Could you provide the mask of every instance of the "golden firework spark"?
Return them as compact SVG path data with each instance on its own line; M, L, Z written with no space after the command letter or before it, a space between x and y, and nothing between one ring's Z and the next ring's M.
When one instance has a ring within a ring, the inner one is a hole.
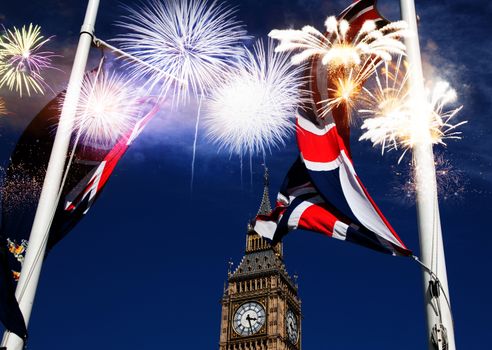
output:
M424 118L415 119L413 103L409 96L408 83L408 71L404 66L402 56L394 64L386 62L382 69L377 70L374 79L374 89L363 88L361 96L361 107L358 111L364 119L362 127L365 131L359 140L370 140L375 147L380 145L383 153L387 149L395 149L402 148L404 151L399 160L399 163L406 152L418 143L439 144L445 145L444 139L459 139L461 132L457 131L458 127L468 122L466 121L454 123L454 118L463 107L447 108L450 103L455 103L457 96L456 91L451 88L448 83L442 81L435 84L432 90L428 91L426 100L418 102L423 105L420 111L424 114Z
M17 210L20 208L30 208L36 205L42 188L44 172L37 170L35 170L30 166L22 164L12 165L9 168L10 176L6 176L7 170L3 168L0 168L0 177L1 181L0 192L2 199L3 210L8 212Z
M348 120L346 121L351 123L352 114L352 110L358 102L359 96L365 82L373 73L377 67L378 63L369 57L366 62L362 65L350 67L351 68L340 67L336 70L332 70L329 75L328 94L328 98L319 102L320 107L320 117L325 118L333 108L337 108L341 106L345 107L347 111L346 116Z
M320 102L320 117L325 118L333 108L343 106L346 110L347 122L351 121L352 109L356 103L360 92L364 83L375 71L382 62L392 61L392 55L404 56L406 47L399 39L408 34L406 23L402 21L394 22L386 25L378 29L374 20L365 21L358 31L354 33L355 28L351 28L349 22L343 19L339 21L332 15L325 20L326 35L311 26L306 26L301 30L272 30L268 36L281 41L275 50L279 52L290 51L301 51L292 56L292 64L299 64L313 57L320 57L322 65L326 66L329 81L328 88L328 98Z
M13 91L17 91L21 97L24 91L29 95L32 93L39 93L43 94L46 86L45 81L41 74L43 70L52 67L51 60L54 55L52 52L41 51L41 48L51 39L42 37L40 26L31 24L27 27L23 26L20 30L15 27L11 30L7 30L0 38L0 88L4 86Z

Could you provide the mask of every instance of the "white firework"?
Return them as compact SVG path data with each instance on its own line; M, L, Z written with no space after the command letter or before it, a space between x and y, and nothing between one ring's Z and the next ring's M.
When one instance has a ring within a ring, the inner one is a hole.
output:
M302 82L301 73L303 67L291 67L287 53L274 53L272 41L265 50L264 43L260 41L255 44L253 52L248 50L236 71L228 75L226 81L211 96L205 107L206 111L206 127L208 131L208 135L219 147L240 155L247 154L264 153L274 147L285 144L285 140L294 128L293 118L297 106L302 102L302 95L300 89Z
M358 65L362 64L368 56L388 61L392 59L392 54L405 54L405 45L398 39L408 34L406 23L402 21L392 22L379 29L374 21L370 20L365 21L359 31L352 37L351 28L349 22L343 19L339 21L332 15L325 20L326 35L311 26L306 26L299 30L272 30L268 36L281 41L275 50L279 52L290 51L301 51L292 57L293 64L299 64L314 56L321 56L323 64L332 67Z
M109 146L113 144L123 135L131 130L139 115L139 105L136 90L128 81L125 77L115 74L108 74L102 73L98 74L90 73L85 76L82 86L75 122L75 129L80 136L85 145L96 145Z
M172 0L164 1L152 0L148 4L133 8L127 7L128 15L124 16L124 21L118 22L118 26L122 27L129 33L121 35L117 40L123 49L143 61L145 65L134 64L132 68L132 76L147 79L146 86L150 89L158 87L162 96L171 90L174 103L187 103L190 94L199 95L209 91L220 83L225 71L229 69L231 60L235 60L243 54L243 49L240 45L247 36L242 24L235 19L235 10L219 4L215 1L199 0Z
M408 139L407 135L412 129L412 120L408 117L411 115L409 107L409 100L407 84L408 80L408 70L404 68L402 57L399 57L395 64L386 62L383 68L375 71L374 80L374 86L370 88L363 87L360 100L360 108L358 111L364 120L362 127L365 131L359 140L370 140L374 146L380 145L383 154L385 150L396 149L401 145L402 140Z
M382 150L403 148L404 152L398 161L401 161L406 151L421 143L445 145L444 139L459 139L461 132L456 129L466 123L466 121L455 123L454 118L463 107L449 108L448 105L455 102L457 97L456 91L450 87L448 83L443 81L437 82L431 90L427 92L426 100L418 102L422 116L416 116L413 109L415 102L410 98L407 84L408 76L408 71L404 72L401 57L395 65L386 64L382 72L375 72L376 89L372 90L364 88L361 100L363 105L359 112L365 118L361 129L365 130L359 140L370 140L374 146L380 145Z

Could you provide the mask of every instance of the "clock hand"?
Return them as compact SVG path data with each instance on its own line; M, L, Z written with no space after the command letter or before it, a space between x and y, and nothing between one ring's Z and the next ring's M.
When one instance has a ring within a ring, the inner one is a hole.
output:
M249 324L250 328L250 334L252 332L252 328L251 319L248 314L247 318L246 318Z
M246 320L251 321L249 320L254 321L258 320L256 319L258 318L252 318L249 313L246 318Z
M288 327L292 333L293 331L294 333L294 327L292 322L288 322Z

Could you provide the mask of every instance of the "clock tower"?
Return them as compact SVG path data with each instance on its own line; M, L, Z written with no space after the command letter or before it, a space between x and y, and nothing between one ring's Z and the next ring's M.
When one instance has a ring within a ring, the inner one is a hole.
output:
M248 225L245 254L237 267L228 273L228 279L221 302L222 310L219 350L301 350L301 302L298 296L298 288L296 282L292 280L287 271L283 259L282 242L272 246L255 232L250 224ZM265 174L265 184L263 197L258 214L269 214L271 210L268 191L268 173L266 169Z

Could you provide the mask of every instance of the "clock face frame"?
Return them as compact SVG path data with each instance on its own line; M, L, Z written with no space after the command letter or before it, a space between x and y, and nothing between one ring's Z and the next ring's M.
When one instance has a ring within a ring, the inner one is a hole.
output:
M292 344L297 344L299 337L299 329L297 319L295 315L292 310L288 309L286 316L286 330L288 337L288 338Z
M242 304L237 310L234 315L233 322L233 328L236 333L241 336L250 336L256 334L263 326L265 324L266 318L265 308L258 302L251 301Z

